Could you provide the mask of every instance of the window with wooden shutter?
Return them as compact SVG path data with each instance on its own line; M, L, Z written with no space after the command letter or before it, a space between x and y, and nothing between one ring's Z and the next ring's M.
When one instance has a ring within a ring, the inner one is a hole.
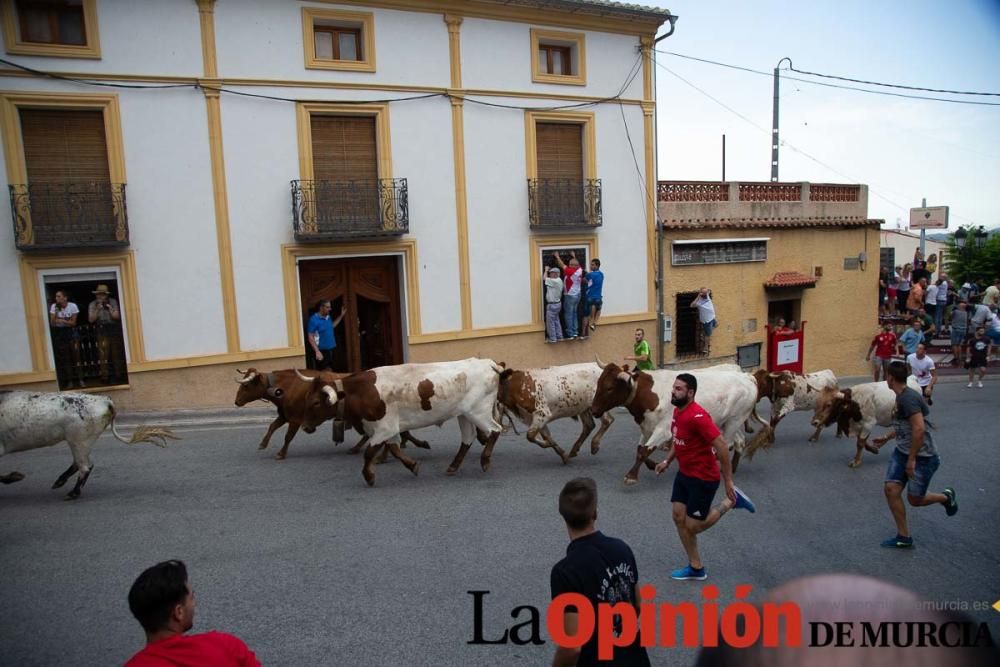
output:
M303 44L306 68L375 72L375 47L374 43L375 29L373 13L309 7L302 7Z
M532 52L532 82L565 85L586 85L586 58L585 35L581 33L564 32L532 28L529 33Z
M101 110L43 109L20 108L19 112L25 161L29 183L110 182L104 115Z
M376 120L373 116L356 117L313 115L311 119L313 166L313 189L318 229L334 229L358 231L364 229L378 230L380 223L380 193L378 175Z
M576 181L583 181L583 126L579 124L538 122L536 126L537 171L538 179L566 179Z

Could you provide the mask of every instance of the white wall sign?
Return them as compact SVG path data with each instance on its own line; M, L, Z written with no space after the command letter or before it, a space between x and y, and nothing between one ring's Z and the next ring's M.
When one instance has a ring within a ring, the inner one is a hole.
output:
M909 225L910 229L948 229L949 206L939 206L937 207L915 208L910 208L910 221Z
M792 339L778 342L777 347L777 357L776 362L778 366L793 364L797 362L799 358L799 344L801 342L797 339Z

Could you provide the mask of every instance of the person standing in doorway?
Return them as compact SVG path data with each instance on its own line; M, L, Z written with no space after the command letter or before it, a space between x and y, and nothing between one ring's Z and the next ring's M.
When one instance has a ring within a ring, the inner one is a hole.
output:
M54 302L49 309L49 319L56 361L56 367L60 388L71 387L75 384L81 388L85 387L80 352L79 332L76 328L80 310L75 303L69 301L68 294L65 290L57 290L54 296Z
M564 338L569 339L576 339L579 335L579 318L578 307L581 299L583 272L575 255L575 251L571 251L568 265L563 261L558 252L554 253L554 258L558 266L563 272L565 284L563 303Z
M897 529L896 535L883 541L881 545L888 548L909 548L913 546L913 540L909 533L905 507L902 497L903 488L907 487L907 499L911 506L919 507L937 504L943 505L949 517L958 512L955 490L948 486L940 493L928 493L930 482L940 463L933 436L926 418L929 413L929 408L916 391L906 385L908 371L904 363L896 361L890 364L888 384L896 395L896 402L894 430L871 441L877 448L895 437L896 445L889 463L884 484L884 492Z
M553 343L563 340L563 332L560 321L560 317L564 287L563 281L560 277L560 271L558 267L547 267L544 280L546 335L546 342Z
M309 343L314 352L316 362L315 367L320 370L325 369L332 370L333 351L336 347L334 330L340 323L347 313L346 305L342 306L341 314L334 320L331 315L332 306L330 300L324 299L318 303L316 312L310 317L307 330Z
M625 356L626 360L636 361L635 368L642 371L650 370L654 370L655 367L651 360L651 353L649 344L644 338L644 330L638 327L635 331L635 341L633 349L633 355Z
M656 466L655 471L659 476L667 469L674 458L678 461L679 470L675 478L671 497L673 521L688 558L688 565L672 572L670 576L675 580L707 580L707 572L700 557L696 536L711 527L732 508L741 508L755 513L755 507L748 497L733 484L731 462L728 446L708 412L695 402L697 383L695 376L681 372L673 382L671 403L675 406L671 428L672 448L668 457ZM720 483L720 477L724 484L725 496L720 504L712 510L711 505Z
M112 340L116 323L120 321L121 314L118 302L110 296L110 292L106 284L98 284L93 292L95 299L88 306L88 321L94 325L96 344L98 355L100 378L102 382L107 383L109 379L109 364Z
M636 560L630 547L622 540L607 536L596 529L597 511L597 486L592 478L577 478L566 483L559 495L558 510L564 521L570 540L565 557L553 566L550 576L550 587L552 599L565 594L580 594L591 604L590 615L598 614L597 605L626 603L638 610L638 574ZM592 633L590 639L580 647L558 647L552 662L555 667L609 664L633 667L648 667L650 662L639 632L628 646L615 646L613 658L607 662L598 661L598 633ZM564 631L572 635L578 627L581 611L572 606L573 611L566 610L561 621ZM620 636L622 630L620 622L612 624L615 635Z
M701 348L700 353L705 354L710 354L710 339L715 328L718 326L711 290L706 287L702 287L699 291L695 299L691 302L690 307L698 309L699 321L702 328Z
M983 388L983 382L988 366L992 345L991 340L985 336L985 331L983 327L976 328L974 337L969 340L968 347L968 358L966 362L966 366L969 371L969 381L966 387L970 388L973 387L974 374L978 369L979 375L978 388Z
M583 330L582 337L586 337L596 329L603 305L603 289L604 275L600 268L602 263L596 258L590 261L590 270L585 277L586 287L586 298L584 307Z

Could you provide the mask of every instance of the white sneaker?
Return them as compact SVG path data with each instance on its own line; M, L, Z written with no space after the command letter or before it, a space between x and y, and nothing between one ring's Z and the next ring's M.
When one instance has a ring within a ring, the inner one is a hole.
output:
M969 382L967 385L967 388L972 388L973 386L973 382Z
M983 384L982 381L980 381L977 383L977 387L979 388L983 388Z

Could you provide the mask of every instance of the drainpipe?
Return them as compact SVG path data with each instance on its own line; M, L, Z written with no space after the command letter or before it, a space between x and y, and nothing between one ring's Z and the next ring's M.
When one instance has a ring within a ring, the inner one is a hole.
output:
M664 234L662 221L658 212L658 204L657 189L656 186L651 194L654 198L654 211L656 222L656 240L657 252L655 286L655 291L657 302L657 355L658 367L664 367L665 350L664 333L664 271L663 267L664 257ZM670 28L668 32L654 39L651 55L653 59L653 84L654 98L656 95L657 72L655 66L656 60L655 45L673 35L679 17L671 14L668 18ZM658 114L654 114L654 175L654 184L658 184Z

